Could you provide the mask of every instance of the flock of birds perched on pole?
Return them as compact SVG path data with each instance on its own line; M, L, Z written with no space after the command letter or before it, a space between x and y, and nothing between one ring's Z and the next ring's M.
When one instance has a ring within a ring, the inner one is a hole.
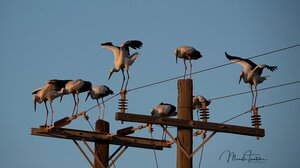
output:
M53 100L58 97L60 97L60 103L64 95L72 94L74 101L72 116L78 114L79 104L79 93L88 92L85 101L90 97L92 99L97 101L98 109L98 119L100 119L101 107L99 101L101 98L103 107L102 110L102 117L104 120L104 115L105 107L103 98L114 93L109 87L104 85L96 86L92 86L91 82L79 79L75 80L62 80L55 79L51 80L47 80L46 85L33 91L34 112L36 109L36 103L44 103L46 110L46 117L45 126L47 126L49 110L48 111L47 102L49 102L51 110L51 125L53 125L53 119L54 111L52 105ZM120 92L126 92L130 77L129 72L129 68L135 61L139 55L138 51L131 55L129 49L131 48L136 50L141 48L143 44L140 40L130 40L125 42L120 46L116 46L109 42L103 43L99 46L112 52L114 57L114 67L110 71L108 79L109 80L114 72L118 72L121 70L123 78ZM231 62L242 66L243 70L240 74L239 84L242 78L244 82L249 85L252 95L252 108L256 106L257 92L257 85L266 80L267 76L262 76L263 69L266 68L271 71L275 71L278 66L258 65L248 59L244 59L236 56L232 56L225 52L226 58ZM183 59L184 65L184 80L186 77L186 72L187 68L186 64L186 60L188 60L190 64L190 80L192 73L192 65L191 61L200 59L202 56L200 52L191 46L182 46L174 49L174 54L176 58L176 63L178 62L178 58ZM177 115L175 106L167 103L161 103L150 110L151 116L160 117L169 117ZM207 107L211 102L211 101L200 95L193 97L193 109L198 113L204 102ZM127 78L125 77L124 70L126 70ZM254 84L255 90L255 94L252 88ZM152 129L150 124L149 130L151 133Z

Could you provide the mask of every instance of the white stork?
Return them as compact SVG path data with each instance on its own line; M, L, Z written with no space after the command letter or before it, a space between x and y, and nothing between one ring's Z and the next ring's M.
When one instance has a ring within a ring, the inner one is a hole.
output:
M36 111L36 105L37 101L40 105L43 101L44 102L46 110L46 117L45 126L47 126L48 114L49 113L47 105L47 101L49 102L51 110L52 115L51 116L51 126L53 123L53 117L54 111L52 105L53 100L58 97L62 94L60 90L62 89L69 80L59 80L55 79L53 80L49 80L45 81L48 83L46 85L40 88L33 91L32 94L36 94L33 97L34 107L34 111Z
M122 71L123 79L121 90L122 92L125 80L124 69L124 67L127 73L127 79L125 87L124 91L125 90L126 92L127 85L130 78L129 71L129 66L131 66L135 61L139 54L138 52L134 53L135 54L130 55L129 48L130 47L134 49L139 49L144 44L140 41L136 40L129 40L131 41L127 41L120 46L115 46L110 42L103 43L102 42L101 47L107 49L112 52L113 52L114 58L114 68L111 69L110 72L108 80L109 80L113 73L116 72Z
M90 91L92 86L92 83L88 81L80 80L82 79L78 79L76 80L72 80L67 83L66 84L64 88L62 88L61 92L62 92L61 96L60 101L61 102L64 95L67 94L72 94L73 96L74 102L74 106L72 116L74 115L75 110L76 108L76 114L78 113L79 99L78 95L83 92Z
M241 65L243 67L243 71L240 72L240 75L239 84L242 78L245 83L248 83L252 94L252 107L256 107L257 91L257 85L261 83L265 80L267 79L266 76L261 76L264 68L266 68L271 71L273 72L274 71L277 69L277 66L269 66L264 64L262 65L258 65L251 61L252 60L247 59L239 58L241 57L232 56L225 52L226 57L228 58L230 62ZM252 88L253 84L255 87L255 95Z
M111 94L114 94L112 90L108 87L104 85L102 85L93 87L92 88L88 93L85 101L87 100L89 96L94 100L96 100L98 105L98 110L99 112L98 119L100 119L100 104L98 100L101 98L102 100L103 110L103 114L102 116L104 120L104 115L105 107L103 98Z
M197 96L193 96L193 110L196 110L198 119L199 121L199 113L197 113L201 110L199 109L202 109L203 105L207 106L210 105L211 101L206 99L204 96L199 95Z
M175 116L177 115L176 108L175 106L171 104L165 103L163 103L163 102L159 104L155 107L150 110L151 114L151 116L156 117L168 117ZM148 129L150 133L153 132L152 124L149 124L149 125ZM162 137L164 137L164 133L166 132L163 131ZM167 126L166 127L167 129Z
M185 80L187 66L186 65L186 60L189 60L190 64L190 77L191 79L192 69L192 65L191 60L196 60L202 57L201 53L194 48L190 46L182 46L174 49L174 53L176 58L176 63L178 63L178 58L180 58L184 60L184 78Z

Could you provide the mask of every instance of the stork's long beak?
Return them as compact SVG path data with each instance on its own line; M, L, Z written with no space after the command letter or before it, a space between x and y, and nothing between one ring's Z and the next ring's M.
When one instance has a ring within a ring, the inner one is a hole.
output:
M60 99L60 103L61 103L64 93L62 93Z
M239 85L242 79L242 76L240 74L239 83Z
M87 100L90 95L90 91L89 93L88 91L87 96L85 100L86 102Z
M34 100L34 110L36 113L36 100Z
M175 58L176 56L176 64L178 64L178 56L176 54Z
M109 81L113 73L113 71L110 71L110 73L108 79Z

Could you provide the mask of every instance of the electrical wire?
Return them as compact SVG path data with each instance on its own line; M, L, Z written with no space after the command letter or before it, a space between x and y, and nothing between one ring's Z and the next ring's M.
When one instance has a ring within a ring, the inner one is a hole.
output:
M157 155L156 154L156 150L154 148L153 151L155 159L156 164L156 168L159 168L158 163ZM152 141L153 140L153 136L151 131L150 133Z
M174 80L184 77L184 75L180 75L182 76L178 76L156 82L155 82L148 84L136 87L128 90L128 92L141 89L144 88L159 84ZM295 47L299 47L300 45L300 44L295 44L297 45L294 45L279 49L267 52L250 57L247 59L252 59L268 55L274 53L290 49ZM220 65L209 68L206 69L193 72L191 74L196 74L208 71L219 68L233 64L234 63L231 62L227 63ZM191 75L190 74L186 74L189 75Z
M300 97L295 98L291 99L290 99L277 102L264 105L256 107L259 109L272 106L276 105L290 102L298 100L300 100ZM226 120L221 123L222 124L227 123L227 122L237 118L243 115L252 111L251 109L249 110L244 112L237 115Z
M200 158L198 166L198 168L202 167L201 166L203 156L204 148L204 144L201 149ZM201 140L203 140L202 143L204 143L204 139Z
M140 86L130 89L127 90L127 92L129 92L141 89L152 86L167 82L174 80L179 79L185 76L183 75L179 76L178 76L163 80L156 82L155 82ZM251 59L260 57L274 53L290 49L300 46L300 44L297 44L293 45L283 48L267 52L250 57L247 59ZM190 73L192 74L196 74L208 71L219 68L233 64L234 63L230 63L232 62L216 66L202 70L201 70L195 72ZM120 94L120 93L117 94L105 100L104 102L106 102L114 98ZM96 106L93 106L87 110L85 111L87 112L97 107L99 105L94 105ZM247 94L245 93L239 93L242 94ZM188 73L187 75L189 75ZM220 97L219 99L221 99Z
M120 94L121 93L118 93L113 96L105 100L104 99L104 103L114 98ZM98 107L98 103L97 105L93 106L84 112L87 112L97 107ZM102 102L101 101L100 105L104 104Z
M300 80L297 81L291 82L290 82L276 85L272 86L259 89L256 90L258 91L262 91L271 89L281 87L295 84L300 83ZM246 92L242 92L228 95L217 97L209 99L209 100L213 100L211 101L216 100L223 99L227 98L241 95L251 93L251 91L244 91Z

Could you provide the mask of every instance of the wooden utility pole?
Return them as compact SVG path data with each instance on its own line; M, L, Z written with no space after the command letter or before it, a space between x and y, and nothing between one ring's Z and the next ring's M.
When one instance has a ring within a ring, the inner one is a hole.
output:
M193 120L192 109L192 98L193 84L191 79L189 80L178 80L178 111L177 115L178 119L190 120L191 121ZM193 149L193 140L192 129L180 127L178 127L177 130L177 139L187 153L187 154L191 154ZM192 157L188 158L182 150L177 146L177 168L192 168Z
M115 119L124 122L124 121L151 124L157 124L162 126L169 136L177 146L177 160L176 164L177 168L193 168L193 162L192 158L197 151L218 132L260 137L264 137L265 133L264 129L259 128L260 122L260 117L255 108L256 114L253 118L254 127L249 127L219 123L207 122L207 120L199 121L194 121L193 118L192 108L193 90L193 82L190 78L186 80L178 80L178 97L177 118L159 117L125 113L125 110L127 106L127 101L124 93L121 93L120 108L120 112L116 113ZM117 133L109 133L109 122L102 120L97 120L96 125L96 132L89 131L60 128L67 125L73 120L80 116L86 116L85 111L77 115L79 116L66 117L54 123L54 127L48 128L43 127L37 128L31 128L31 134L33 135L73 140L84 156L93 168L110 168L128 147L134 147L148 149L164 150L162 148L171 148L172 142L164 140L151 139L129 136L127 135L134 133L135 130L139 130L133 127L129 127L118 130ZM208 131L213 131L206 139L205 134L203 143L193 151L193 129L201 130L205 130L204 134ZM78 140L83 142L93 155L94 157L94 165L80 146ZM173 126L177 127L177 136L176 138L163 126ZM120 145L120 147L109 157L109 144ZM95 142L95 148L94 153L86 142ZM115 159L111 159L119 152ZM112 162L109 164L109 159ZM123 151L120 149L124 147ZM142 128L140 125L138 128Z
M96 157L98 157L105 167L107 167L109 162L109 143L104 141L96 141L95 144L95 157ZM97 120L95 126L96 132L99 133L109 133L109 123L107 121L101 120ZM94 162L95 168L102 168L98 162L96 158L94 160Z

